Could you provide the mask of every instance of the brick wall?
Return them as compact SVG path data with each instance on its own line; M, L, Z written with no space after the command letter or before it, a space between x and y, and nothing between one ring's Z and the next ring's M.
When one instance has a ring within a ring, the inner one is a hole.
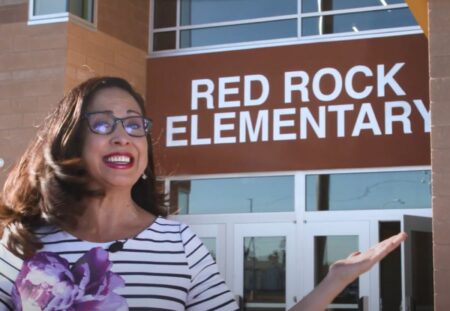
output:
M82 81L95 75L111 75L124 77L130 81L145 98L146 56L146 49L140 49L100 30L90 29L71 22L27 26L28 2L23 0L0 0L0 158L4 160L4 167L0 168L0 188L3 184L7 173L21 155L36 131L35 127L40 124L52 107L56 105L66 91ZM122 8L124 16L134 15ZM112 17L112 20L126 20L119 17ZM99 6L99 16L105 15ZM135 5L143 1L132 1ZM121 27L127 28L123 23Z
M125 78L145 97L146 73L146 52L104 33L86 28L70 22L68 25L67 39L68 38L66 71L65 80L65 90L68 90L80 82L85 80L89 77L103 75L108 75L119 76Z
M39 25L30 27L26 25L28 5L22 1L10 1L6 4L0 6L0 156L5 162L4 168L0 168L0 186L4 181L6 173L22 153L35 133L35 126L41 123L45 115L63 94L64 66L66 59L66 24L55 24ZM9 17L4 20L2 12L7 12Z
M100 31L110 35L144 51L147 51L148 47L148 37L149 29L148 25L149 17L149 0L133 0L129 1L117 0L98 0L98 15L97 26Z
M448 282L450 278L450 27L450 1L444 0L429 0L429 46L430 68L430 96L432 121L431 142L431 150L433 181L432 183L433 211L434 254L435 310L442 311L450 310L450 296L448 292Z

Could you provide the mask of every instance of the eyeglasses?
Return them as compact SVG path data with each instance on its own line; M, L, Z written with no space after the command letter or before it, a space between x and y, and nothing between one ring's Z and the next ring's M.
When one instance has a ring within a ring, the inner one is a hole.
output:
M85 113L84 117L87 121L89 129L94 133L102 135L108 135L114 131L118 122L121 122L123 127L128 135L135 137L140 137L145 136L148 132L151 126L152 122L151 120L142 116L131 116L123 118L117 118L113 116L110 112L92 112L88 113Z

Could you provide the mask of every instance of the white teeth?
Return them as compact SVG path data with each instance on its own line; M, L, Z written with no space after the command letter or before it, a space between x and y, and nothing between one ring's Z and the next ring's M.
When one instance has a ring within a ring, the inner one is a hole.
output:
M131 158L127 156L111 156L106 159L108 162L121 163L129 163L131 162Z

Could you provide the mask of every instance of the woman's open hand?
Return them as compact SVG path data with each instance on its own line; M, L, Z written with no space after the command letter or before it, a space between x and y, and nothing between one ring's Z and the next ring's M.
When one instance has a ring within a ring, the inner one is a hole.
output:
M315 289L301 300L298 304L293 307L290 311L321 311L325 309L343 289L360 275L367 271L400 245L407 237L406 233L402 232L373 246L369 249L363 252L357 252L350 254L347 258L339 260L331 266L329 272L325 278Z
M363 273L369 270L370 268L381 260L392 251L398 247L407 237L406 233L402 232L382 241L363 252L355 252L349 255L347 258L339 260L330 267L329 274L335 277L338 282L342 281L346 286Z

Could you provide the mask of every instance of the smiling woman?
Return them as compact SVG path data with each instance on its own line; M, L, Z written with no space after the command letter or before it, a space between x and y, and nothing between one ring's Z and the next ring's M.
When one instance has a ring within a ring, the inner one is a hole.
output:
M94 310L143 310L149 307L170 310L205 310L211 308L234 311L237 307L231 294L218 273L214 261L201 242L186 225L164 219L163 201L155 186L151 138L149 134L150 120L145 117L145 106L142 97L123 79L111 77L98 77L84 82L67 94L42 125L36 137L9 176L0 200L0 220L3 231L0 252L0 310Z
M235 300L218 271L215 261L201 241L187 225L163 218L163 201L155 186L151 138L148 134L150 122L145 116L145 106L142 97L123 79L111 77L97 77L82 83L66 95L42 125L36 137L8 177L0 199L0 225L2 237L0 247L0 311L7 310L190 310L239 310ZM362 253L358 252L334 264L322 283L296 306L294 310L322 310L341 290L400 244L407 237L401 233Z

